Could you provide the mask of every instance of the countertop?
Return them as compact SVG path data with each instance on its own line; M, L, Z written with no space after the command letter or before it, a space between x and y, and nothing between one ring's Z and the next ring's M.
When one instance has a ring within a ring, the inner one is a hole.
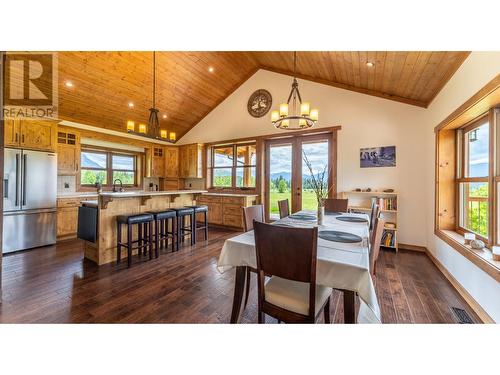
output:
M91 192L74 192L70 193L58 193L57 196L58 199L71 198L84 198L97 197L98 195L97 193Z
M185 194L197 194L206 193L206 190L172 190L168 191L136 191L114 192L104 192L100 194L100 196L114 198L126 198L148 196L174 195Z
M203 193L203 195L212 196L219 196L238 197L255 197L259 195L257 194L251 194L237 193L211 192L206 192L208 193Z
M87 201L81 201L82 206L93 207L97 208L98 206L98 200L89 200Z

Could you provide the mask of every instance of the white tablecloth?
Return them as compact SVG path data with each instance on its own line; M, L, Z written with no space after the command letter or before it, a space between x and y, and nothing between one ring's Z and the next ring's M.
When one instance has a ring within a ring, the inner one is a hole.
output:
M324 286L355 291L360 296L360 308L357 319L358 323L381 323L381 314L369 268L369 250L368 243L369 231L367 223L351 223L338 220L332 215L325 215L325 220L318 230L337 230L355 234L364 239L359 243L339 243L318 238L317 265L317 283ZM222 273L236 266L248 266L256 268L255 244L253 230L226 240L221 252L218 262L218 270ZM297 220L286 218L275 222L300 227L318 226L315 221L310 222L302 220ZM348 216L364 217L369 220L368 214L344 214ZM304 211L300 213L312 213Z

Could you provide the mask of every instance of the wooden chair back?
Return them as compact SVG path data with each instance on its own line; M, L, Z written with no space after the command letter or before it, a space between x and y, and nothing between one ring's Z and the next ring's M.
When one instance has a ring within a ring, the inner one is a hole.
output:
M377 217L378 217L379 211L379 206L376 202L375 199L372 203L371 207L370 220L370 231L372 231L375 226L375 222Z
M252 205L254 206L244 207L242 208L243 212L244 224L244 228L245 232L252 230L253 230L253 224L254 220L260 222L265 222L264 217L264 206L262 205Z
M348 210L348 199L344 199L328 198L330 199L325 199L325 212L347 212Z
M255 243L257 263L258 281L259 306L263 306L265 302L265 275L271 275L290 280L302 282L306 282L310 284L309 302L309 316L314 319L315 311L316 273L318 228L303 228L287 227L257 222L254 222Z
M280 200L279 199L278 204L280 219L286 217L290 215L289 204L288 198L284 200Z
M376 273L376 263L380 252L381 242L382 237L386 221L382 218L377 218L374 228L374 233L373 240L370 247L370 252L369 256L370 264L370 272L374 277Z

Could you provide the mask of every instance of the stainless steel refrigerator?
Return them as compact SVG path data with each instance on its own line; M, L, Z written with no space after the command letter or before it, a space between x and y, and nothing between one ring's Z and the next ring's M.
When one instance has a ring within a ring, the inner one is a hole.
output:
M56 214L57 176L57 158L55 153L15 149L5 148L4 152L3 209L3 253L32 248L56 243Z

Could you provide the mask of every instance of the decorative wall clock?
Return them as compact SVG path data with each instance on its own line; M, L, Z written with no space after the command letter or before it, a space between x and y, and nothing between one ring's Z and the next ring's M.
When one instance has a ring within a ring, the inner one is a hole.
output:
M270 109L272 105L272 99L271 95L267 90L263 89L259 89L254 92L250 97L247 104L247 108L250 115L254 117L259 118L267 114Z

